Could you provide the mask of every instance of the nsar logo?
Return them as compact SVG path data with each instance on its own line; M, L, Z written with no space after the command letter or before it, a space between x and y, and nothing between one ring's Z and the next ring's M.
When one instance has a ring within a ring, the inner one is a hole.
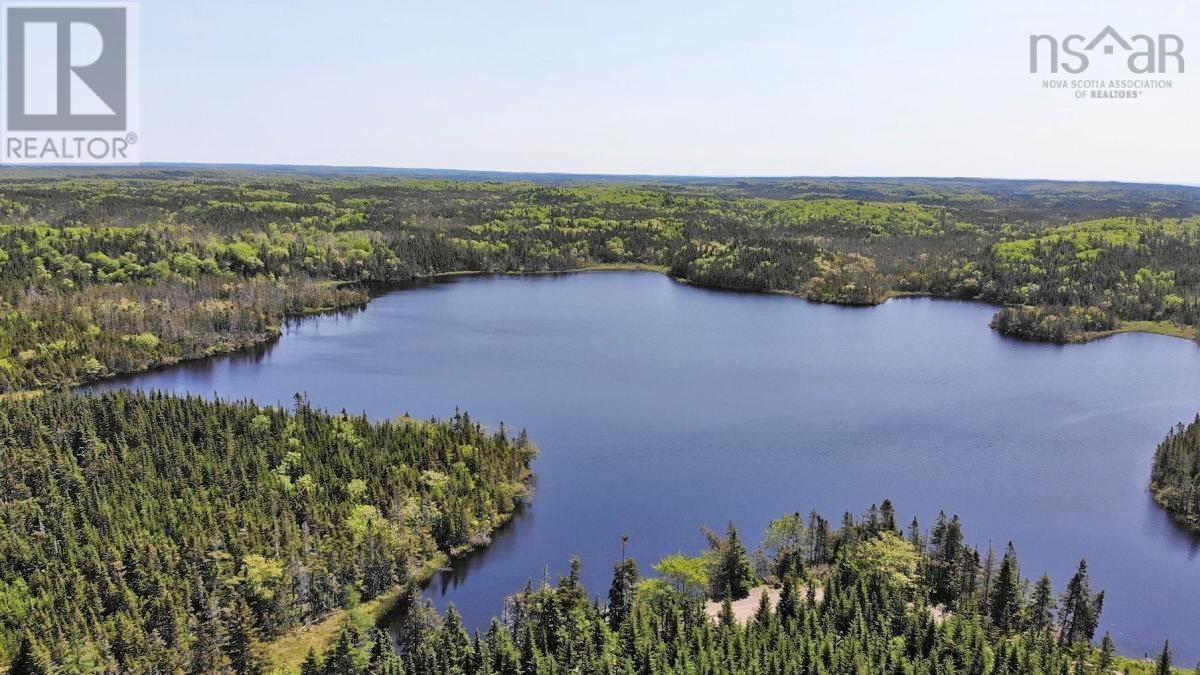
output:
M1043 64L1042 57L1048 61L1048 73L1058 73L1060 68L1067 73L1078 74L1088 69L1099 48L1103 55L1114 55L1119 47L1129 73L1140 74L1184 73L1185 67L1183 53L1184 43L1180 36L1173 34L1159 34L1155 36L1136 34L1127 39L1122 36L1111 26L1107 26L1090 40L1082 34L1072 34L1060 39L1050 35L1031 35L1029 46L1029 73L1039 73Z

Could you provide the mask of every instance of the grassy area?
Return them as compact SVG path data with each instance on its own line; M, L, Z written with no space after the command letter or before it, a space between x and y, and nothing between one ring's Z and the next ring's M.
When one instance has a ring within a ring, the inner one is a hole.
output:
M928 292L921 291L889 290L886 296L886 299L919 297L938 297Z
M1165 321L1123 321L1115 330L1092 332L1082 334L1077 342L1087 342L1122 333L1145 333L1162 335L1193 340L1197 339L1197 333L1195 329Z
M1189 339L1197 339L1196 329L1183 326L1166 321L1128 321L1122 323L1118 330L1120 332L1137 332L1158 334Z
M45 393L45 390L39 389L35 389L31 390L28 390L0 393L0 401L8 401L23 400L39 396Z
M274 675L296 675L308 652L312 650L319 654L325 651L344 621L351 621L366 629L378 624L401 599L414 588L422 587L433 575L447 564L448 559L442 555L425 564L415 575L413 584L409 587L398 587L369 601L360 603L350 608L334 612L321 621L290 632L266 645L264 651L268 665L268 672Z
M1137 659L1117 656L1112 673L1120 673L1124 675L1154 675L1156 672L1156 663L1151 659L1147 658ZM1186 668L1172 667L1172 672L1179 675L1188 675L1196 672L1196 670Z
M643 263L599 263L581 269L578 271L616 270L639 271L651 271L665 274L669 268L668 266Z
M432 275L432 278L447 278L465 276L492 275L518 276L552 274L565 274L594 271L648 271L666 274L669 269L667 265L659 265L644 263L598 263L583 267L560 270L546 270L495 272L482 270L466 270L446 272L440 272Z

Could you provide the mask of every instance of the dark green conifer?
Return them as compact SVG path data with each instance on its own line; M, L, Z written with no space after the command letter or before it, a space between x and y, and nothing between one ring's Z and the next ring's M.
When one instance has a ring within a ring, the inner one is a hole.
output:
M1172 664L1173 656L1169 645L1169 641L1165 642L1162 650L1156 661L1156 675L1172 675Z
M712 581L712 597L739 600L747 597L754 583L754 574L746 550L739 537L736 527L730 522L725 540L718 550L717 566Z

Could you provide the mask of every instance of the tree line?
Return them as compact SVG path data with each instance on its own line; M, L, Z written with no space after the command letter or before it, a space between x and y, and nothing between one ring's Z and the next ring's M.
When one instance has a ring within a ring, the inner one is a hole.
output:
M1068 341L1123 322L1154 321L1188 332L1200 317L1200 188L1008 181L833 179L587 181L440 179L338 174L299 175L240 171L115 169L110 172L35 171L9 174L0 186L0 392L68 386L268 340L288 314L365 302L365 284L396 283L450 271L521 272L566 270L606 264L654 265L692 283L732 289L787 292L824 303L876 304L900 292L973 299L1020 308L997 316L996 328L1020 338Z
M1096 636L1104 595L1091 589L1086 560L1057 593L1046 574L1033 581L1025 578L1012 543L1002 553L966 546L959 518L940 515L932 529L924 531L914 519L907 529L898 528L890 502L858 519L846 514L839 529L817 515L792 514L772 522L759 548L749 554L732 523L722 536L708 531L709 550L698 557L670 556L654 566L655 576L644 577L633 559L616 562L606 598L592 597L581 583L579 559L556 584L530 585L509 598L503 611L484 631L468 632L453 606L443 615L417 601L397 631L400 648L394 652L392 635L347 623L326 653L309 652L302 675L410 673L509 674L582 672L591 673L887 673L1068 674L1152 671L1118 656L1110 635ZM739 618L731 602L753 591L761 593L752 616ZM1169 646L1165 646L1155 672L1171 673Z

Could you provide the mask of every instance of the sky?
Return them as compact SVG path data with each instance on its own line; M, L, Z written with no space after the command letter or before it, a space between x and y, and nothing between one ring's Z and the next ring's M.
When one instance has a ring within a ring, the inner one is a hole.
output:
M382 0L141 0L141 151L143 161L343 165L552 172L720 175L976 176L1200 183L1200 30L1200 5L1178 0L923 0L916 2L861 0L639 0L386 1ZM1042 80L1131 78L1120 57L1098 57L1083 74L1029 74L1029 35L1097 35L1108 24L1124 35L1173 33L1184 39L1185 72L1156 76L1171 80L1171 89L1144 91L1136 100L1076 99L1072 90L1044 90Z

